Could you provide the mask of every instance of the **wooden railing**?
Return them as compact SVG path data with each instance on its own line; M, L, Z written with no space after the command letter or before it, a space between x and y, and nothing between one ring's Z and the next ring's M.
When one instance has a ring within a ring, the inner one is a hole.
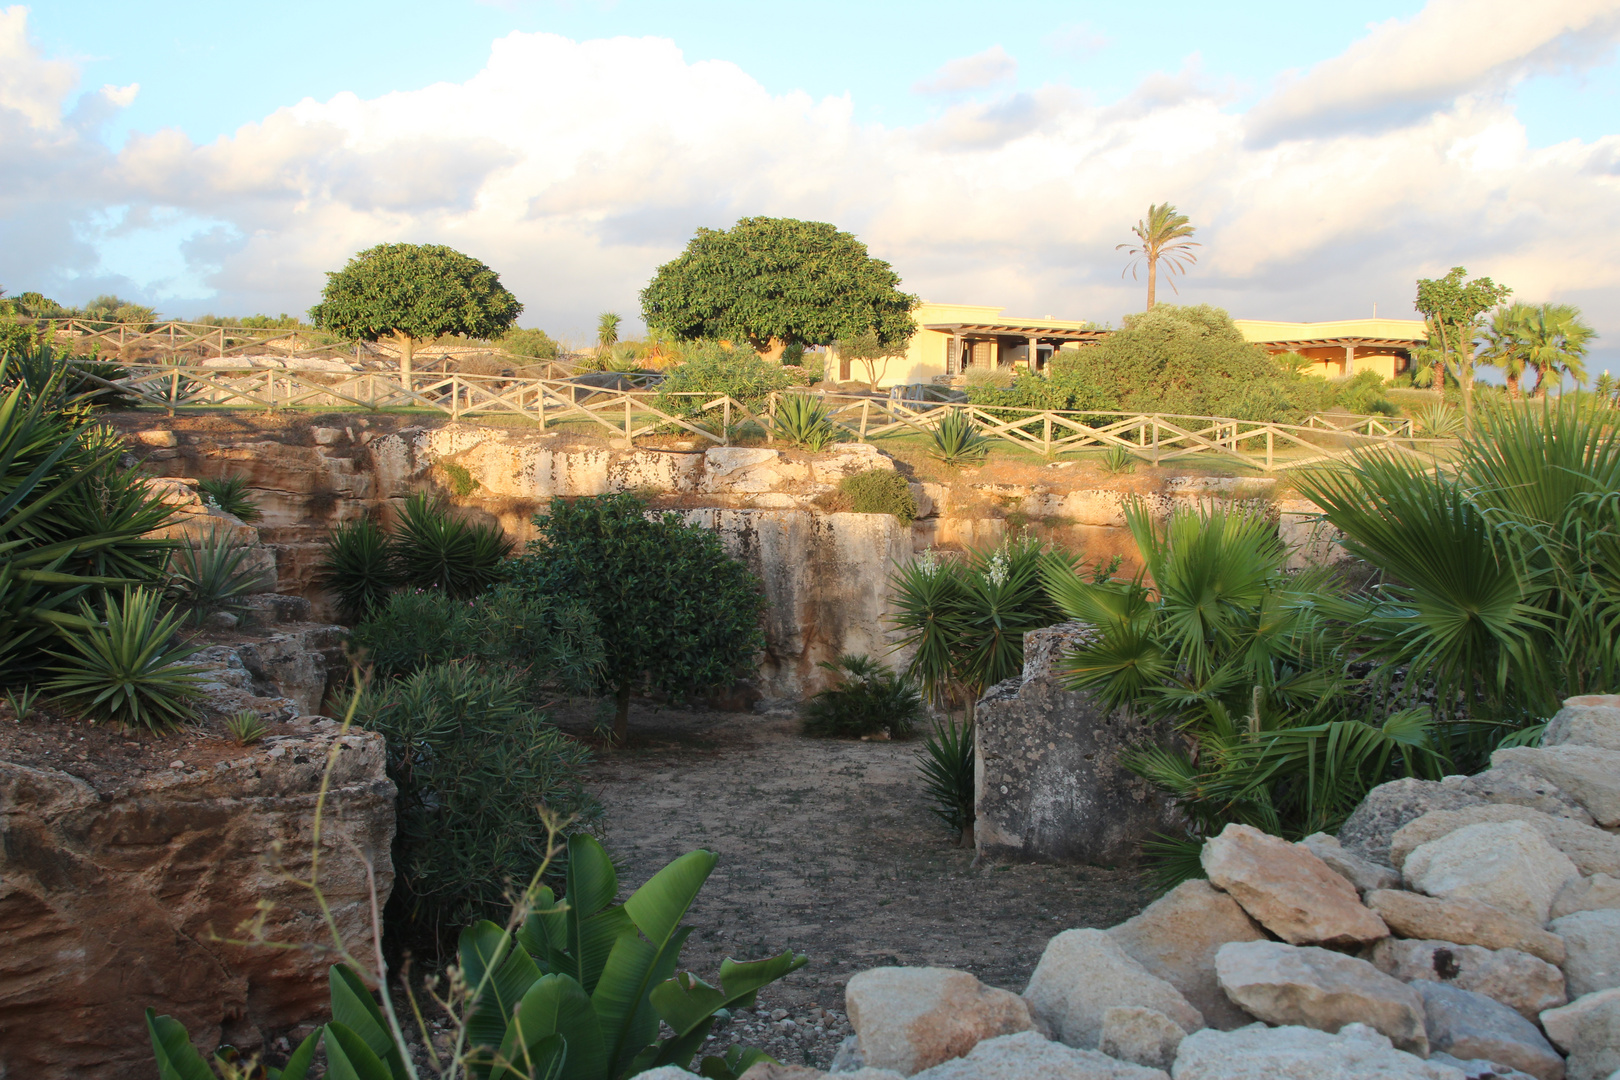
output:
M771 395L756 407L723 394L666 393L638 383L637 377L598 373L566 379L535 379L436 373L336 373L218 366L124 365L130 375L104 385L166 410L210 408L253 409L316 408L339 410L423 409L456 418L505 415L525 417L541 426L581 421L626 445L647 434L683 432L715 444L729 445L741 424L753 423L770 443L780 436L775 414L783 393ZM965 413L985 436L1052 458L1079 451L1119 447L1139 459L1159 464L1200 455L1228 458L1267 472L1345 457L1359 449L1381 446L1429 460L1454 442L1416 437L1410 421L1385 417L1314 416L1299 424L1155 413L1022 409L957 402L904 402L883 397L796 390L784 393L812 394L825 406L828 418L846 437L861 441L931 433L951 413Z

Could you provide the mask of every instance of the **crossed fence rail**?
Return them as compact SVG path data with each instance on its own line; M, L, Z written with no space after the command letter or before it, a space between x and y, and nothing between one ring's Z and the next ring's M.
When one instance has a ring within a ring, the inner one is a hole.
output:
M776 409L785 393L813 393L823 405L827 420L848 437L861 441L932 432L952 413L965 413L985 436L1052 458L1077 451L1115 447L1155 464L1202 455L1226 458L1268 472L1342 458L1364 448L1383 447L1430 462L1454 442L1417 436L1410 420L1375 417L1314 416L1299 424L1155 413L1023 409L958 402L927 402L798 390L775 393L754 406L724 394L661 392L630 376L596 375L566 379L534 379L459 374L306 372L281 368L126 365L127 375L103 385L166 410L217 408L248 409L318 408L368 410L421 409L457 418L510 414L536 422L540 427L580 420L627 445L645 435L679 432L719 445L730 445L740 424L755 424L770 442L781 436Z

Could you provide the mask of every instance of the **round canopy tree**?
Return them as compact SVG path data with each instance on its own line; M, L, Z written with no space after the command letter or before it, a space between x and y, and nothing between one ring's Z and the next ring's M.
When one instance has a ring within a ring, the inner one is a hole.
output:
M900 279L888 263L870 256L864 243L827 223L763 217L742 219L730 230L699 229L681 256L659 268L641 295L645 322L683 340L710 338L748 341L758 352L776 358L788 344L828 345L871 331L886 345L902 347L916 329L910 313L919 301L899 289Z
M512 327L523 306L500 282L497 273L483 263L445 245L381 244L355 255L343 270L329 273L321 302L309 311L315 325L351 340L373 341L391 335L401 346L401 374L407 385L416 343L450 333L479 338L496 338Z

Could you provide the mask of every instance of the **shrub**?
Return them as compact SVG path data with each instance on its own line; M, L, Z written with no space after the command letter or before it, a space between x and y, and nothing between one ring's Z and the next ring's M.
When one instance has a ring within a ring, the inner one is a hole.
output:
M336 594L343 617L349 621L365 618L388 598L401 579L395 558L393 542L376 521L369 517L338 525L329 532L315 578L316 583Z
M562 734L527 703L522 677L508 670L455 662L430 665L401 680L378 684L364 691L356 712L357 724L386 736L389 775L399 791L394 863L398 879L390 907L414 934L435 937L446 928L499 911L509 905L508 889L524 887L547 856L548 834L536 805L588 820L598 811L583 789L580 770L589 758L585 747Z
M445 461L439 463L439 467L447 479L452 494L459 498L469 497L481 486L467 468L457 463Z
M159 593L147 588L124 588L120 598L108 598L102 622L88 603L80 601L85 628L63 635L61 640L73 653L51 652L65 663L54 668L56 675L46 686L54 695L75 707L84 718L154 731L164 731L192 717L192 702L201 696L199 670L182 662L200 648L173 644L179 613L161 613Z
M963 382L966 388L985 388L1003 390L1010 389L1014 382L1014 373L1012 369L997 367L971 367L964 373Z
M1330 394L1334 405L1351 413L1361 415L1379 414L1393 416L1398 412L1396 406L1384 395L1385 381L1375 371L1365 370L1345 379L1337 380L1330 385Z
M847 499L850 510L856 513L891 514L904 525L910 525L917 515L918 507L905 478L892 469L871 469L845 477L839 484L839 491Z
M697 414L705 402L701 398L675 396L682 393L696 392L715 396L727 395L757 411L763 407L770 394L780 391L792 384L792 379L782 365L765 360L744 344L732 348L713 341L696 342L687 349L685 362L669 369L659 387L656 403L659 408L673 415L690 416Z
M263 513L249 495L246 478L241 475L200 480L198 484L199 492L219 509L236 517L244 522L251 523L262 519Z
M244 566L252 550L229 540L223 530L211 530L198 546L180 545L171 556L167 593L176 607L186 611L193 623L199 625L215 612L234 612L243 609L246 597L270 584L263 573Z
M822 661L819 666L839 677L838 684L816 694L805 708L804 733L821 736L848 737L883 735L893 738L909 738L922 709L922 699L913 683L865 655L843 655L835 662Z
M958 835L958 847L973 847L973 828L976 816L975 797L975 759L973 727L970 723L957 724L953 719L934 724L918 756L918 768L924 778L926 793L931 802L930 811Z
M931 433L930 456L950 467L966 464L978 464L983 462L991 447L991 440L980 434L978 427L967 414L959 410L951 410Z
M614 737L621 741L627 736L630 693L635 686L647 685L678 698L697 689L728 685L765 644L759 621L764 603L758 580L743 563L726 554L714 532L686 522L673 513L650 517L645 500L627 492L574 500L553 499L548 512L533 519L539 534L523 557L512 561L511 581L523 597L550 595L581 601L596 618L605 653L599 686L615 694Z
M473 524L451 514L445 503L422 492L407 499L394 535L394 552L402 584L412 587L438 589L457 599L474 596L499 579L502 563L514 547L497 526Z
M541 329L512 329L505 333L497 342L504 350L517 356L548 360L556 360L560 353L559 344Z

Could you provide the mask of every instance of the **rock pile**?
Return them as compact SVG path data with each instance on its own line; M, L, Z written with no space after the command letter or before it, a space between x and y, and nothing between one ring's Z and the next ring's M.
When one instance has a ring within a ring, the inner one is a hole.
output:
M1186 881L1127 922L1108 930L1068 929L1052 939L1021 996L983 986L965 972L934 968L882 968L859 973L847 985L848 1018L854 1029L831 1068L853 1080L997 1080L1023 1077L1062 1080L1361 1080L1620 1080L1620 696L1572 698L1549 725L1540 747L1499 750L1486 773L1436 782L1403 780L1374 789L1336 837L1316 835L1296 845L1236 823L1205 843L1201 859L1209 880ZM760 1065L747 1080L805 1080L825 1074L797 1066Z

